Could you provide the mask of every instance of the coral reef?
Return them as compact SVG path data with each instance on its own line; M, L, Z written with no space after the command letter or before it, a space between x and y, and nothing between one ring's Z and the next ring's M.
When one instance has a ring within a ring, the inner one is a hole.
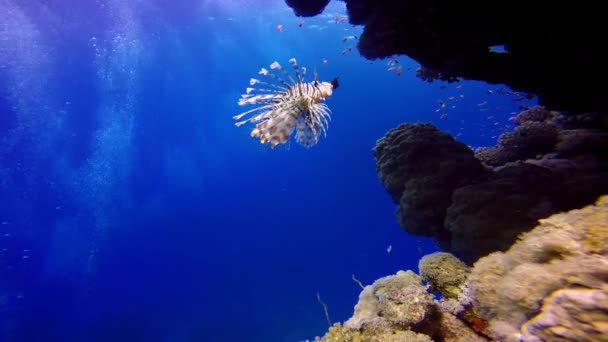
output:
M372 285L366 286L360 295L352 317L343 324L334 324L322 338L317 338L316 342L328 342L332 341L349 342L359 341L364 342L397 341L428 342L432 341L455 342L476 342L489 341L483 336L479 335L463 321L456 316L444 310L429 291L422 283L422 278L411 271L400 271L396 274L378 279Z
M495 251L508 249L516 240L518 235L533 228L538 220L558 212L579 208L594 202L599 196L608 193L608 129L605 115L589 113L568 116L537 106L520 113L515 119L519 124L514 131L505 133L500 137L498 146L479 149L472 156L470 149L430 124L405 124L389 131L376 145L373 150L380 179L393 200L398 204L397 215L400 225L409 233L433 237L445 251L449 251L469 265L481 257ZM591 123L597 128L588 128Z
M362 291L352 317L343 324L334 324L323 337L317 337L316 342L429 341L440 342L463 341L540 342L587 342L608 340L608 196L602 196L594 205L554 215L540 221L534 229L521 235L519 240L506 252L495 252L478 260L472 269L449 253L439 252L424 256L419 263L421 277L411 271L400 271L396 274L378 279ZM440 299L434 299L432 294L436 291L440 293ZM423 279L429 282L427 288L422 284Z
M579 113L589 111L607 111L608 107L603 88L596 86L598 80L608 79L608 69L605 62L608 58L608 49L597 43L603 41L603 11L599 2L585 1L577 4L530 2L522 0L497 3L482 3L469 0L455 2L444 0L427 1L345 0L350 24L365 26L357 48L365 58L373 59L390 57L396 55L406 55L420 63L423 68L434 71L421 73L428 80L433 78L432 73L441 79L464 78L504 84L513 89L538 95L541 103L552 109ZM322 11L328 1L285 0L300 15L314 15ZM491 47L502 46L502 52Z
M490 323L489 330L499 341L605 341L608 331L608 196L603 196L593 205L580 209L554 215L540 221L540 225L522 236L507 252L496 252L476 261L469 278L469 284L476 312Z

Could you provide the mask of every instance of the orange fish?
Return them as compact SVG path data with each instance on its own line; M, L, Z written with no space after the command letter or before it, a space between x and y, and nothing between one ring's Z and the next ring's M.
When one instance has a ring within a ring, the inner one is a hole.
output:
M402 66L398 66L396 70L397 74L397 75L401 75L402 71Z
M345 54L348 52L352 51L352 47L350 46L349 45L346 49L342 50L342 54L344 55Z
M300 20L302 21L299 21L298 26L301 27L304 25L304 20Z
M278 24L276 27L276 29L278 32L282 32L283 28L283 25L282 24Z

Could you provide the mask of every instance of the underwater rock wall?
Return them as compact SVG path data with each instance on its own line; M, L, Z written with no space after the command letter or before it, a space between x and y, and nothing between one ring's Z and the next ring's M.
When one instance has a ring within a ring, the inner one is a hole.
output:
M597 82L608 78L608 50L600 42L604 40L603 13L600 2L589 1L557 3L531 2L523 0L504 2L453 1L443 0L426 1L418 0L400 1L390 0L345 0L350 24L365 26L357 47L363 56L369 59L385 58L395 55L406 55L420 63L426 80L438 79L451 80L461 78L506 84L512 89L537 94L541 103L551 109L578 112L608 110L604 87L596 86ZM300 16L311 16L321 12L329 1L286 0L287 4Z
M398 204L397 215L400 224L408 233L433 237L443 249L452 253L469 264L492 252L506 250L515 242L518 235L533 228L538 220L559 212L582 207L593 202L600 196L608 193L608 127L605 115L589 113L572 115L549 111L539 106L520 113L516 118L518 125L512 132L505 132L499 139L497 147L478 148L474 153L465 145L428 123L404 124L391 130L379 140L373 150L380 179L394 202Z
M317 337L316 342L431 341L439 342L466 341L536 342L582 342L605 341L608 334L608 196L603 196L593 205L552 216L543 220L531 231L520 236L519 240L506 252L497 252L482 258L470 268L449 253L439 252L422 257L419 264L420 276L411 271L400 271L396 274L379 279L364 288L355 307L353 316L343 324L335 323L323 337ZM440 300L432 297L437 291L441 294Z

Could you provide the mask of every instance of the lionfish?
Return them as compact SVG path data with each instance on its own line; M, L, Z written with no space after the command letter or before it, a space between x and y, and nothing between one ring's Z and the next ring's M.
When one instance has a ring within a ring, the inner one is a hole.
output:
M262 88L248 88L237 104L242 106L251 104L260 106L232 117L236 120L241 120L244 116L252 114L250 118L235 123L237 127L249 122L257 123L251 133L252 137L260 138L261 143L270 143L271 147L288 142L295 129L295 140L308 148L318 143L321 133L326 134L330 118L331 111L323 101L332 95L332 90L340 86L336 77L330 82L319 82L316 70L314 72L314 81L305 83L306 68L298 66L296 58L288 60L295 70L295 79L276 61L269 66L271 70L277 69L284 74L287 80L265 68L261 68L259 74L274 79L275 83L265 82L255 78L250 78L250 86L262 85Z

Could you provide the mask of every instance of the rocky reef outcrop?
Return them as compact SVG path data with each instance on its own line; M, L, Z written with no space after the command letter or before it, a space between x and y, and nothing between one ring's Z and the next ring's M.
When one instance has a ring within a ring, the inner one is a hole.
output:
M376 145L373 150L378 168L379 177L393 200L399 204L397 214L400 224L409 232L416 235L433 236L444 247L449 247L450 239L448 232L444 229L445 209L451 204L451 196L455 189L471 183L475 179L483 176L488 172L465 144L455 141L453 137L439 130L431 124L403 124L387 133Z
M470 148L428 123L404 124L390 131L378 141L373 150L380 179L394 202L398 204L397 217L401 226L409 233L433 237L443 249L452 253L470 265L480 257L498 250L504 251L514 243L518 235L533 228L538 220L559 212L582 207L593 202L600 196L608 193L608 132L605 115L591 113L567 115L538 106L522 112L515 119L518 125L513 131L503 133L496 146L479 148L473 153Z
M603 13L600 2L586 1L574 3L556 3L532 2L521 0L485 3L468 0L455 2L446 0L425 1L421 0L402 1L388 0L345 0L350 24L365 26L357 48L363 56L371 60L396 55L406 55L420 63L427 79L455 80L461 78L504 84L515 90L536 94L542 104L552 109L577 113L608 110L604 88L595 84L608 78L608 50L600 42L604 40ZM299 15L311 16L321 12L329 1L286 0L287 4Z

